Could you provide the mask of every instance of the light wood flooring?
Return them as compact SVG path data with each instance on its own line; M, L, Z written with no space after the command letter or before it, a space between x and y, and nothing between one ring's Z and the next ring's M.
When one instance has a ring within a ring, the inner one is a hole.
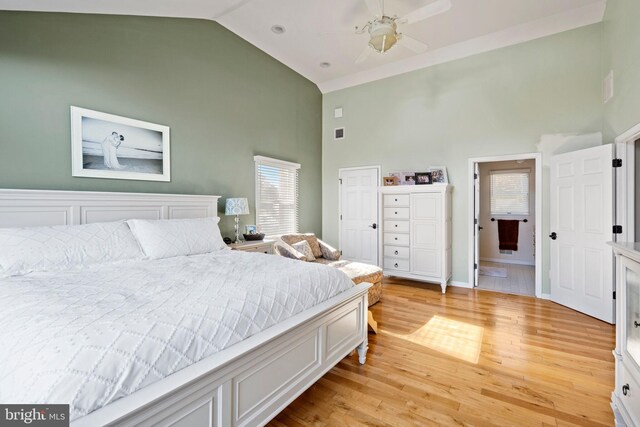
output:
M507 270L507 278L481 275L478 278L478 288L482 289L515 294L533 296L535 295L535 266L500 263L481 261L479 266L485 266L503 268Z
M507 426L613 426L613 415L609 405L610 394L614 386L614 365L611 351L615 344L614 327L551 302L528 297L459 288L448 288L446 295L441 294L438 286L397 279L385 279L382 301L371 308L381 330L378 335L370 335L367 365L359 366L356 355L348 356L304 393L271 422L269 426L413 426L446 425Z

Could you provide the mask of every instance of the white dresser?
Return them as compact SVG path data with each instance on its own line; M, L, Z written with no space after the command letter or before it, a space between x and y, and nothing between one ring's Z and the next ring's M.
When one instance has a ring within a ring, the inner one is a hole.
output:
M616 426L640 426L640 243L624 243L618 242L611 244L616 254L617 263L616 286L616 347L614 351L615 365L615 388L612 394L612 406L616 419Z
M448 281L451 277L451 196L452 186L447 184L435 184L431 185L401 186L382 187L380 201L381 234L380 263L386 275L439 283L444 294Z

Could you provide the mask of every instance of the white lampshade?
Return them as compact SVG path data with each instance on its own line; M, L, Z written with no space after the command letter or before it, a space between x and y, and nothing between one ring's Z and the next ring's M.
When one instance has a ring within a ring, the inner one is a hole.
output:
M226 201L225 211L225 215L246 215L250 213L249 211L248 200L247 198L227 198Z

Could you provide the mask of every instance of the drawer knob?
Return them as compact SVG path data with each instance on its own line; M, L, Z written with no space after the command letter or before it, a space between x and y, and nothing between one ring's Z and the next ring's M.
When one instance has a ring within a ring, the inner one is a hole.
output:
M398 199L397 198L393 200L395 200L397 203Z
M398 268L398 263L396 263L394 264L395 268ZM625 394L626 396L626 392L624 392Z
M397 215L398 213L396 210L395 214Z
M398 239L396 236L395 238L396 242Z
M622 391L624 396L627 396L630 389L629 384L625 384L624 386L623 384Z
M398 226L396 223L395 225L396 229Z
M399 253L396 249L395 254L396 255L400 254Z

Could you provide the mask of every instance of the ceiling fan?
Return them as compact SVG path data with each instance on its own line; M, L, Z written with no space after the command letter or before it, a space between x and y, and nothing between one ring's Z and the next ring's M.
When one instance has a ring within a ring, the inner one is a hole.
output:
M366 60L372 51L380 53L385 53L397 43L417 53L422 53L428 49L427 45L398 31L398 25L409 24L415 23L445 12L449 10L452 5L451 0L436 0L402 17L386 15L384 9L384 0L364 0L367 6L374 18L361 27L356 27L356 34L362 34L367 30L370 37L368 45L359 56L356 60L356 63L360 63Z

